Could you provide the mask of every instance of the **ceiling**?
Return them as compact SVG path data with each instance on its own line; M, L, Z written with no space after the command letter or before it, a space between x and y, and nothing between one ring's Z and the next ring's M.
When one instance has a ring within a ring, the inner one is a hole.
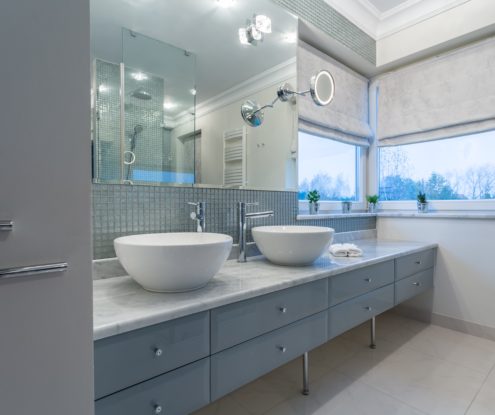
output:
M471 0L348 0L344 1L340 0L323 0L373 38L379 40L390 35L469 1Z
M178 55L187 51L195 57L197 100L198 104L215 96L271 68L295 58L296 52L296 44L285 41L284 35L289 33L297 34L297 19L285 10L270 0L236 0L231 7L225 8L216 0L91 0L91 31L93 56L111 62L118 63L123 62L134 69L153 74L170 79L178 85L184 82L183 90L187 92L192 88L189 73L170 56L177 47L181 50ZM254 47L239 44L238 30L255 13L268 15L272 21L272 33L266 35L263 42ZM140 35L131 42L123 38L122 28L127 28ZM182 105L177 105L174 112L179 113L185 109Z

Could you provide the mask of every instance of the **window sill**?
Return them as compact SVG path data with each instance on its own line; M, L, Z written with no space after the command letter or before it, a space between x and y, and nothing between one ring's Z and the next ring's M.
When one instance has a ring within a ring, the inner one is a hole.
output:
M309 220L313 220L336 219L348 218L365 217L374 217L378 215L376 213L358 212L352 212L348 213L321 213L312 215L308 214L297 214L296 220L300 221Z
M434 211L426 213L419 213L416 211L381 211L377 213L377 218L408 218L431 219L466 219L489 220L495 220L495 211Z

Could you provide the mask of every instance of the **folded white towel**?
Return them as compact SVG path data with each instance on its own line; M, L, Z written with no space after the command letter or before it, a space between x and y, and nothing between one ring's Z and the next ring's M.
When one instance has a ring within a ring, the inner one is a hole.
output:
M330 252L333 256L338 257L357 257L362 256L363 252L357 245L348 243L342 244L334 244L330 246Z

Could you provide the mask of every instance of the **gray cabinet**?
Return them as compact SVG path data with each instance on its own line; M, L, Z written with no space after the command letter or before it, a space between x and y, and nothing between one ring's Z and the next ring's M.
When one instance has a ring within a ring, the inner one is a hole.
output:
M394 305L394 285L391 284L366 294L347 301L329 309L329 327L328 331L329 335L329 340L350 329L393 307Z
M424 270L434 267L435 249L431 249L401 257L396 260L396 281Z
M287 289L218 308L211 311L211 351L214 353L253 338L311 315L328 308L328 282L326 278L318 281Z
M211 356L211 399L215 400L277 367L314 348L323 343L327 340L327 312L323 311L292 324L256 338Z
M95 405L95 415L142 415L159 413L169 415L186 415L208 404L210 400L209 380L210 374L209 357L201 360L119 392L97 401Z
M433 287L433 275L434 271L433 268L425 270L405 278L401 280L396 283L395 304L399 304L428 290Z
M368 266L333 277L329 279L329 302L330 306L336 305L354 297L364 294L386 285L394 282L394 260L388 261Z
M96 341L94 347L95 373L95 395L97 399L151 378L209 355L209 312L204 312L142 329Z

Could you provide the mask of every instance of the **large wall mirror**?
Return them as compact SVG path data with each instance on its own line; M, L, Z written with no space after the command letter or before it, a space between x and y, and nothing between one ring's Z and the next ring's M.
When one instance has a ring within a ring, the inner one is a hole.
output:
M152 184L281 190L297 190L297 109L293 99L266 112L262 127L251 128L243 121L240 110L242 103L249 99L264 103L273 100L280 85L287 81L297 89L296 74L297 18L268 0L91 0L92 63L92 136L94 181L103 183Z

